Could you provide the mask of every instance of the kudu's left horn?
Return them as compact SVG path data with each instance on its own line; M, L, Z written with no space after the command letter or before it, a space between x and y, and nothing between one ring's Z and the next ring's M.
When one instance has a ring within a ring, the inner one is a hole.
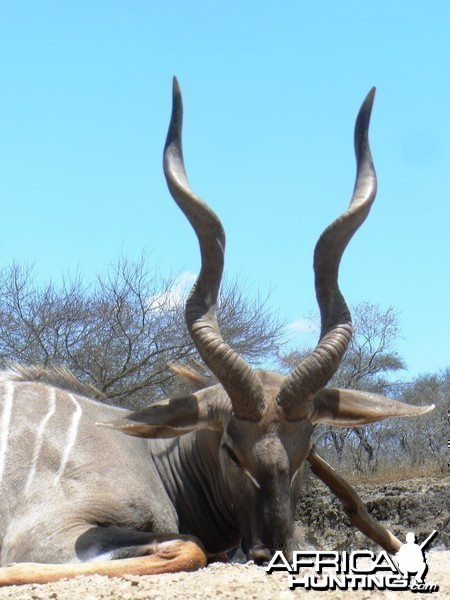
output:
M322 234L315 248L314 263L316 295L321 315L321 330L318 346L304 358L283 383L278 396L278 401L288 419L295 420L304 417L309 411L314 397L328 382L339 366L352 336L352 326L350 312L338 286L338 274L340 262L344 251L349 241L368 215L376 194L376 176L369 147L368 132L372 107L376 88L372 88L362 105L357 118L355 128L355 150L357 166L356 182L350 204L346 212L334 221Z

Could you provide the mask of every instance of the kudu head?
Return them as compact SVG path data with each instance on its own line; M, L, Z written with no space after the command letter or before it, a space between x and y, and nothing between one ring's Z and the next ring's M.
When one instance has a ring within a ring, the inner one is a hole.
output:
M190 335L201 357L220 383L187 396L165 400L131 415L115 426L128 434L150 437L170 437L201 429L215 430L220 437L219 456L221 474L228 487L232 509L239 524L242 547L248 558L260 563L269 559L276 549L292 550L294 513L303 466L311 448L311 435L316 424L323 423L347 427L359 426L389 417L421 415L426 409L408 406L373 394L324 388L338 368L352 336L351 315L338 286L339 265L346 246L368 214L376 193L376 179L368 139L368 128L375 90L371 90L360 109L355 128L355 147L357 167L356 182L350 205L322 234L316 246L314 257L315 284L322 326L318 344L288 376L253 369L222 339L216 316L216 305L224 266L225 235L219 217L190 189L184 165L182 149L182 101L178 83L174 78L172 115L164 152L164 170L170 193L191 224L199 240L202 264L200 273L186 303L186 321Z

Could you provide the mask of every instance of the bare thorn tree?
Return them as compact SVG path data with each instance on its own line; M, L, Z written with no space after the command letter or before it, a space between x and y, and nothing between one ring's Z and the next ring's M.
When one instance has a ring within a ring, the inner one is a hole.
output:
M398 314L392 306L382 310L379 305L365 302L352 306L354 334L340 367L329 383L330 387L362 390L385 395L397 396L401 388L400 382L392 378L393 374L406 368L404 362L395 350L395 343L400 336L400 330ZM380 448L381 432L389 426L385 421L363 428L344 429L322 426L318 431L317 444L329 459L339 463L350 462L350 466L360 471L373 470L377 467ZM289 370L310 351L307 349L280 356L282 366Z
M66 367L82 380L96 387L107 396L112 403L135 408L172 393L175 388L181 389L168 365L175 362L188 364L199 360L186 329L184 318L184 297L180 290L180 277L163 278L157 270L149 267L148 257L144 254L138 262L132 262L123 257L92 283L86 283L80 275L65 279L61 285L38 283L33 268L15 264L0 273L0 366L17 363L47 366L57 365ZM278 353L283 332L283 323L268 307L264 300L249 297L237 281L224 287L221 298L221 328L237 350L254 364L269 360Z

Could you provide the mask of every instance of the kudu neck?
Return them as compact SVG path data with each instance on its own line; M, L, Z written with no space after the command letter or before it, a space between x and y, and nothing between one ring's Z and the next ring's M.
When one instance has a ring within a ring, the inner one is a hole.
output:
M232 512L230 494L219 465L219 449L221 433L204 430L187 434L175 439L159 440L166 447L164 452L159 451L154 458L156 466L165 485L168 494L179 516L179 533L193 534L201 538L208 552L221 552L239 543L239 533L238 524ZM153 440L149 440L149 446L151 453Z

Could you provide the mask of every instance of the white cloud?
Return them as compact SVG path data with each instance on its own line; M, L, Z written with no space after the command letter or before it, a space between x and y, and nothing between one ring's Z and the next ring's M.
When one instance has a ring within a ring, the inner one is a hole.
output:
M160 310L174 308L185 302L186 297L195 281L197 276L193 273L189 272L185 272L180 277L175 280L174 285L167 290L161 293L150 297L148 300L149 307L153 310Z
M315 333L319 331L319 328L316 323L310 319L299 319L287 325L287 329L296 333Z

